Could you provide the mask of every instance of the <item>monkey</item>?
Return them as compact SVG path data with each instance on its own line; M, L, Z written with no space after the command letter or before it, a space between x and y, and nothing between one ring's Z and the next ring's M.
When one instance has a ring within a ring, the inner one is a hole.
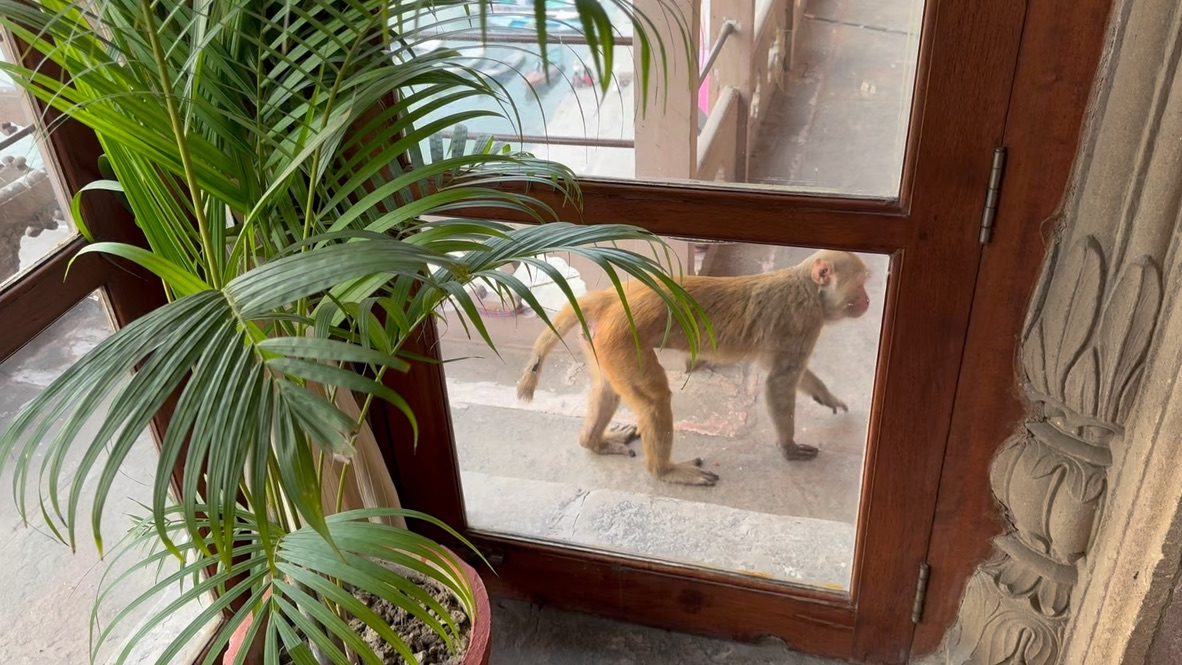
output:
M806 366L825 324L862 316L871 304L864 285L870 274L864 263L852 253L822 249L795 266L762 274L731 277L683 276L678 282L703 309L715 337L707 356L718 362L758 361L768 372L765 390L768 411L776 431L780 450L787 460L808 460L818 455L818 448L795 442L795 395L798 390L834 411L849 409ZM592 377L587 409L579 444L596 453L636 456L628 444L640 438L647 471L661 481L680 484L713 486L720 477L702 468L702 458L676 463L671 460L673 441L672 395L664 369L657 362L656 347L688 351L687 336L676 325L668 326L668 309L660 295L635 280L623 286L635 327L635 336L616 289L610 288L585 294L576 300L590 332L580 340ZM553 325L538 336L516 388L519 399L527 402L533 397L544 360L561 338L580 322L569 302L550 320ZM638 425L608 428L622 398L637 415ZM708 339L702 324L702 340Z

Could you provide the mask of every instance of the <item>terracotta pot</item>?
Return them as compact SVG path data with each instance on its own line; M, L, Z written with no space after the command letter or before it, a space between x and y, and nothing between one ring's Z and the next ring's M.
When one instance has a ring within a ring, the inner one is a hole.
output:
M472 588L476 607L476 616L470 631L468 648L461 665L488 665L491 653L491 608L486 586L474 568L457 557L462 572ZM232 664L253 617L248 617L234 632L223 658L223 665Z
M491 609L488 593L481 577L472 566L460 559L460 565L473 590L476 607L476 618L472 625L468 649L462 665L489 665L491 650Z

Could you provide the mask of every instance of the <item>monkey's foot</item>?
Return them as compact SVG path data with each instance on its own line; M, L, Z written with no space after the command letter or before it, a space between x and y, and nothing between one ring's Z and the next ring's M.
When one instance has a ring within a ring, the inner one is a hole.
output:
M608 455L615 454L636 457L636 452L627 445L640 437L637 428L633 425L613 425L604 436L597 446L588 448L599 454Z
M812 446L800 444L781 445L782 453L787 460L792 461L808 460L816 457L819 451L818 449Z
M677 484L712 486L719 480L719 476L712 472L699 468L703 462L701 458L696 458L688 462L674 464L662 471L657 472L657 476L661 481Z

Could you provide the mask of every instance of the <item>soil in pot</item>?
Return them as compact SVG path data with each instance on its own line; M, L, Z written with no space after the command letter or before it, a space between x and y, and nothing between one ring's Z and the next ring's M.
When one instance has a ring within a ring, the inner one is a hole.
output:
M459 632L455 652L449 652L446 641L411 614L381 598L365 591L353 589L353 595L385 620L409 647L416 658L416 662L407 663L392 646L358 619L351 619L349 624L376 653L385 665L462 665L468 648L472 627L470 620L461 603L448 589L437 582L408 569L399 569L400 574L409 581L424 589L447 610ZM282 665L288 665L293 662L284 656Z
M350 628L361 632L364 640L387 665L461 665L467 649L471 627L469 619L458 599L446 588L435 581L410 571L404 571L408 580L423 588L447 610L459 633L455 651L450 652L444 639L411 614L381 598L364 591L354 591L354 595L384 619L404 641L415 655L418 663L408 663L374 631L357 618L350 621Z

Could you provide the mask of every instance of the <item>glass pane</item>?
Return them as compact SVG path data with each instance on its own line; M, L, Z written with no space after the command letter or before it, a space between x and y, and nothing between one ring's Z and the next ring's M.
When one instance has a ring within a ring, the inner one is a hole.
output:
M464 123L473 131L497 133L521 149L565 163L581 175L673 182L689 181L774 188L792 192L884 198L897 198L909 121L923 7L923 0L635 0L633 6L653 19L667 48L668 77L662 86L650 81L650 108L640 113L631 25L616 8L613 18L620 31L614 53L616 78L606 92L591 84L589 51L577 34L581 28L570 0L549 2L547 30L553 43L548 78L532 40L537 26L529 3L520 0L497 0L489 25L489 46L478 45L475 18L464 18L461 8L440 15L440 25L423 47L456 47L501 83L520 116L520 123L482 118ZM694 61L690 63L684 43L692 36ZM446 111L464 110L454 103Z
M37 515L36 495L32 493L28 528L22 525L11 498L11 471L7 470L0 480L0 531L6 535L0 549L0 565L6 572L6 583L0 586L0 639L6 663L89 663L89 617L103 574L117 575L126 564L100 560L95 550L88 519L79 525L77 554L55 539ZM110 335L112 328L99 293L85 299L0 366L0 431L4 430L19 409L84 354ZM140 504L148 502L157 458L151 435L146 433L138 439L120 475L115 480L104 514L104 533L109 553L115 547L130 514L143 514ZM100 617L103 627L123 607L155 582L152 571L139 571L125 581L105 601ZM176 634L178 627L197 613L192 606L176 613L177 624L157 628L132 654L128 663L153 662ZM112 632L95 663L110 662L139 627L139 622L158 607L151 604L138 608ZM83 447L79 444L65 464L65 478L76 466ZM157 602L168 602L173 596L166 593L157 597ZM95 423L85 425L93 433Z
M76 234L68 216L68 199L61 188L59 175L49 160L50 153L46 148L43 135L26 96L5 73L0 72L0 286L13 280L48 257ZM12 61L6 36L0 35L5 38L0 54L7 63Z
M824 326L807 367L828 387L812 391L834 407L829 408L800 393L795 400L795 442L820 448L814 460L786 460L767 403L768 367L762 362L709 363L686 372L686 353L665 349L657 354L672 393L673 462L702 457L701 468L720 477L714 487L666 483L647 473L644 442L632 439L625 446L637 455L597 454L580 445L596 363L579 348L580 332L573 329L546 359L533 400L519 402L515 385L530 364L530 349L545 325L513 303L485 292L483 319L500 351L500 360L477 338L471 338L453 310L441 330L446 374L469 524L477 530L589 547L609 552L841 590L848 590L888 268L887 256L858 254L871 274L865 284L870 305L863 315ZM680 263L695 274L713 277L763 274L803 264L805 279L812 280L813 251L803 248L697 242L667 238ZM577 294L611 287L603 273L580 257L553 253L545 259L567 276ZM566 302L556 286L537 272L518 266L517 274L552 314ZM748 324L757 329L781 303L750 301ZM624 389L625 401L610 420L614 427L639 423ZM603 374L618 376L629 367L617 365ZM593 335L602 335L604 323L592 323ZM783 382L774 399L783 404Z

